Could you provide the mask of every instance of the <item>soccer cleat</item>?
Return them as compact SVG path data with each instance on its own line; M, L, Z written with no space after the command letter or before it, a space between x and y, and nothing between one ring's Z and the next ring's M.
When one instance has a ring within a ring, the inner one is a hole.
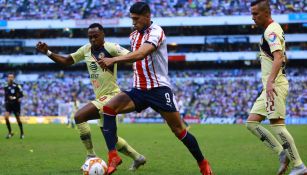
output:
M86 156L85 161L85 163L88 159L96 157L96 155L92 154L90 154ZM83 168L84 164L83 164L80 169L82 172L83 170Z
M110 150L109 155L108 164L107 175L110 175L116 171L117 166L121 164L122 162L122 160L117 153L117 151L115 150L111 151Z
M289 174L290 175L307 175L307 169L304 164L299 165L301 166L293 167L293 168Z
M290 162L289 158L288 158L285 150L283 150L280 154L279 156L280 166L278 170L277 175L281 175L285 174L286 171L288 167Z
M134 171L138 169L138 168L146 163L146 158L142 155L140 155L138 159L134 160L134 161L130 168L129 169L130 171Z
M12 132L7 134L6 139L11 139L9 138L13 137L14 133Z
M20 137L20 139L24 139L25 138L24 134L21 134Z
M204 175L213 175L213 173L210 166L209 162L208 162L205 158L202 162L198 163L200 170L201 174Z

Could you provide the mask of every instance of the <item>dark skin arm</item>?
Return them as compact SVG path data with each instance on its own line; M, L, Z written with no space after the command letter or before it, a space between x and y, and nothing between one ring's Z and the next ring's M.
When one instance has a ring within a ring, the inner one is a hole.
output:
M74 64L74 60L73 59L70 55L66 56L64 56L57 54L53 53L47 57L51 58L50 59L57 63L62 65L69 66L73 64ZM36 46L36 49L40 52L46 55L47 55L48 50L48 46L47 44L42 42L38 42Z

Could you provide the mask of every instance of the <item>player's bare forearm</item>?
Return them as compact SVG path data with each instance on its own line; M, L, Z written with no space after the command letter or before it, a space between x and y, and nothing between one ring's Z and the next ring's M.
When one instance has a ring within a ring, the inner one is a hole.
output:
M50 59L59 64L67 66L71 65L75 62L74 61L71 56L67 56L67 57L57 54L53 53L47 57L51 58Z
M283 57L282 51L278 50L280 51L277 51L273 52L274 60L272 66L272 70L269 76L268 81L273 82L274 82L276 77L277 77L278 73L279 72L282 65L284 56Z
M133 52L131 52L126 55L121 56L117 57L114 58L114 63L129 62L135 62L143 59L150 54L155 50L155 47L153 45L146 43L144 43L139 49Z

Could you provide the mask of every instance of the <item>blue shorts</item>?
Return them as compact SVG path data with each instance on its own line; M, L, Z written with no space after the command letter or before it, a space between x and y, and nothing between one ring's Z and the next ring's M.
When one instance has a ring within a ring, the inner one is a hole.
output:
M163 86L164 87L160 87L154 88L150 90L141 90L134 88L129 91L123 91L131 98L135 105L135 111L140 112L145 109L149 107L153 109L158 112L160 111L167 112L177 112L178 110L177 103L175 99L174 95L172 91L169 87Z

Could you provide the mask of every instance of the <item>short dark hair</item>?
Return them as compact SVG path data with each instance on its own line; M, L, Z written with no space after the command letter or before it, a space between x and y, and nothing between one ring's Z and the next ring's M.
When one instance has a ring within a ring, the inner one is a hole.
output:
M265 2L267 0L257 0L252 2L251 3L251 7L256 5L262 2Z
M150 8L148 4L144 2L137 2L133 4L130 8L130 13L134 13L140 15L146 14L147 13L151 13Z
M269 12L270 15L271 13L270 5L268 0L255 0L257 1L253 1L251 4L251 8L252 7L256 5L259 5L259 7L261 10L265 10Z
M104 29L102 25L98 23L92 23L88 28L88 29L92 28L96 28L97 27L100 31L104 31Z

